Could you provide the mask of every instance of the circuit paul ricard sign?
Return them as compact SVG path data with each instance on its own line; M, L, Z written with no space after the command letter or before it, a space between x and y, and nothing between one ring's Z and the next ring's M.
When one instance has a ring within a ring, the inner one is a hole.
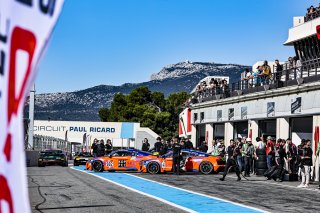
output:
M67 138L70 141L77 141L82 142L84 134L89 135L94 138L94 137L98 138L119 139L123 134L122 128L125 123L115 122L88 122L66 121L43 121L35 120L34 123L34 134L49 136L63 139ZM132 139L133 137L133 130L131 134Z

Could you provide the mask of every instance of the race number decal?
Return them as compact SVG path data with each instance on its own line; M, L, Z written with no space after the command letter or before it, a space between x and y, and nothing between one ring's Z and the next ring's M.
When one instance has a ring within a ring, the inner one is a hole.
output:
M126 167L126 160L119 160L118 165L119 168L123 168Z
M165 167L166 165L165 161L162 162L162 167Z
M113 165L113 161L109 160L111 161L107 161L106 164L107 167L113 167L114 163Z

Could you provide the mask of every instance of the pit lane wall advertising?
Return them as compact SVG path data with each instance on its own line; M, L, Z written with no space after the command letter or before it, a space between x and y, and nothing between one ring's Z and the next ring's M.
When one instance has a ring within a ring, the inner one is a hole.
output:
M73 121L53 121L35 120L33 128L34 134L53 137L58 138L72 142L83 144L90 146L95 138L99 139L103 139L105 141L108 139L112 140L114 147L127 147L127 146L139 148L139 146L135 141L139 139L140 141L139 132L147 132L151 135L148 139L152 141L158 136L153 131L148 128L141 128L139 123L119 122L95 122Z
M31 212L28 195L26 168L26 162L24 148L24 140L22 120L23 116L23 108L26 96L34 81L38 65L45 52L48 43L53 29L60 14L64 0L0 0L0 107L0 201L0 212L19 213L27 213Z

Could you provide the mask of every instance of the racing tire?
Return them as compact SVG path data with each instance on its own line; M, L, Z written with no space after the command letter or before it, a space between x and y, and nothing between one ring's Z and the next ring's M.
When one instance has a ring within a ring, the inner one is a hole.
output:
M255 163L255 167L258 169L266 169L267 167L267 162L265 161L256 161Z
M256 149L256 155L266 155L266 149Z
M259 155L258 157L257 155L256 162L261 161L262 161L266 162L267 160L267 159L266 155Z
M268 170L266 169L256 169L256 175L259 176L264 176L264 173Z
M212 164L210 162L206 161L205 161L201 163L199 167L199 169L202 174L206 174L207 175L213 172L214 169Z
M94 161L92 165L92 167L95 173L96 172L103 172L104 168L103 167L103 163L100 161Z
M158 163L154 162L150 162L147 166L147 171L151 174L156 174L160 172L160 165Z

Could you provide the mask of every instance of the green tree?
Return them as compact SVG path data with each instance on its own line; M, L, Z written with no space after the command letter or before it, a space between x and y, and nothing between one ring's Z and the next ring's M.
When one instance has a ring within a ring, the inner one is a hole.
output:
M101 121L118 122L139 122L144 127L148 127L166 139L169 139L170 137L177 136L178 132L178 123L179 113L183 110L182 105L190 96L186 92L172 93L166 99L163 93L159 92L152 92L146 87L137 87L127 95L120 93L115 94L113 101L109 109L103 108L99 109L99 116Z

